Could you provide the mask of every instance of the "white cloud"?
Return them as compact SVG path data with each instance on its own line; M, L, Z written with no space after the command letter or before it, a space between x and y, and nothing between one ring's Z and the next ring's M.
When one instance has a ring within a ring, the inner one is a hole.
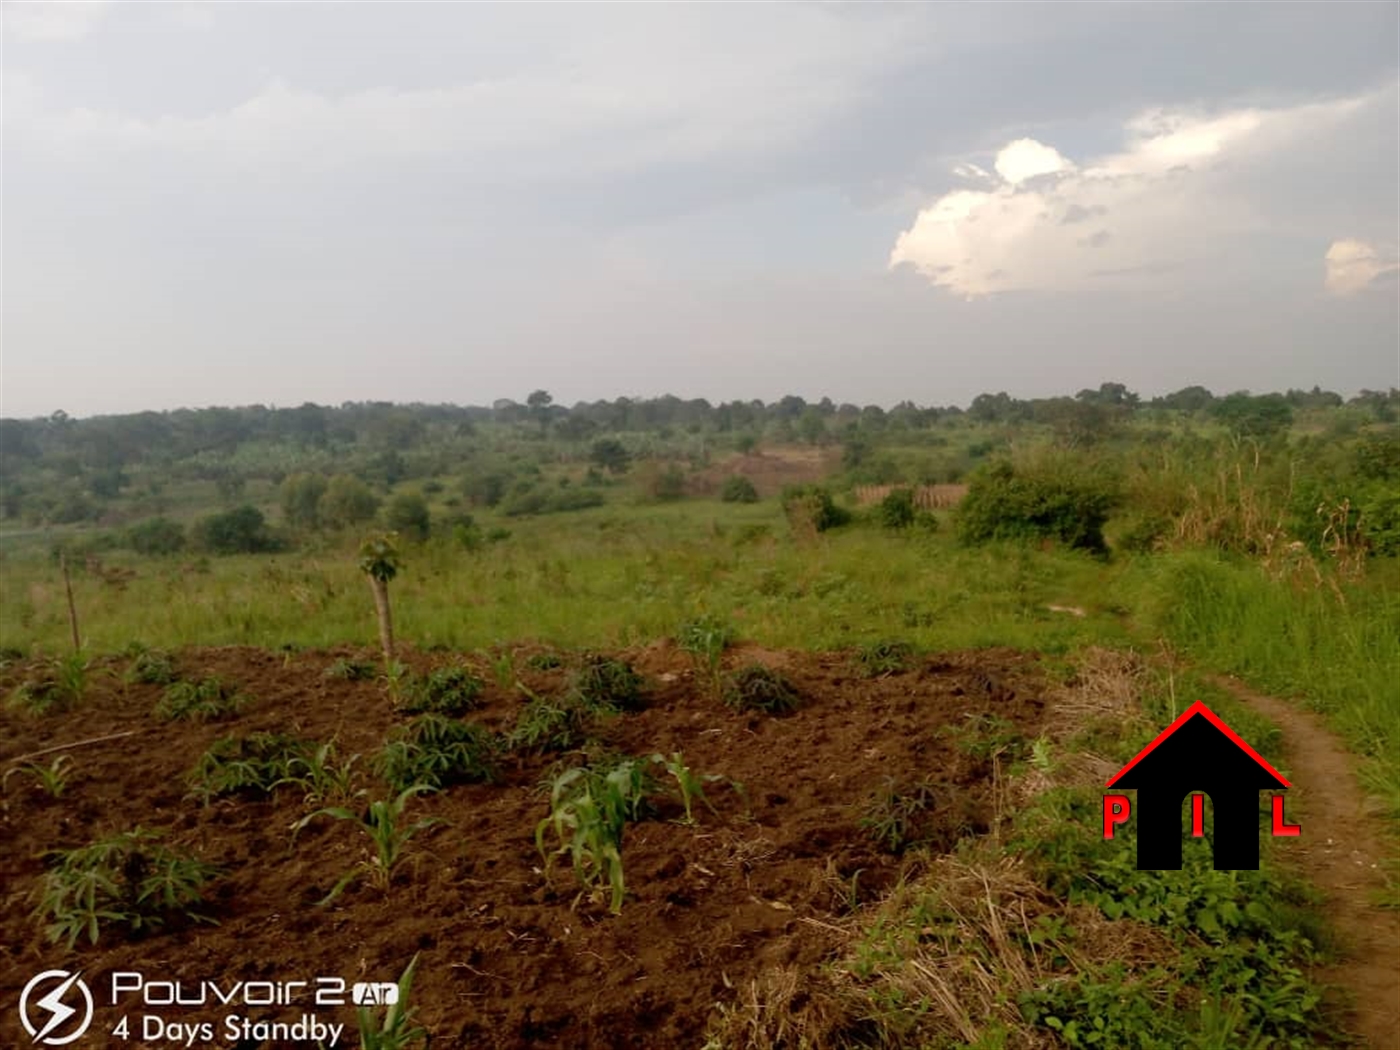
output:
M1354 239L1341 239L1333 242L1324 256L1326 271L1324 285L1327 291L1336 295L1349 296L1370 288L1379 277L1400 271L1400 260L1394 250L1383 252L1372 244Z
M107 13L109 8L108 0L17 0L8 0L3 6L3 28L5 33L28 40L66 40L80 38L90 32Z
M995 163L995 170L1008 183L1014 186L1038 176L1065 172L1073 169L1073 165L1052 148L1027 137L1012 142L999 151Z
M968 163L953 169L960 177L985 176L979 188L952 190L919 211L912 225L899 236L889 259L890 268L908 264L937 285L969 298L1013 290L1068 290L1158 282L1165 269L1195 268L1199 259L1219 258L1245 237L1260 233L1299 232L1291 215L1276 204L1272 213L1257 188L1295 171L1310 143L1337 131L1369 106L1393 105L1396 90L1391 86L1371 94L1339 101L1273 109L1249 108L1211 115L1159 110L1146 112L1124 125L1124 149L1077 165L1051 146L1026 137L1007 144L996 156L997 179ZM1332 197L1342 188L1334 171L1328 185L1313 185L1304 192ZM1357 275L1373 262L1348 256L1337 264Z

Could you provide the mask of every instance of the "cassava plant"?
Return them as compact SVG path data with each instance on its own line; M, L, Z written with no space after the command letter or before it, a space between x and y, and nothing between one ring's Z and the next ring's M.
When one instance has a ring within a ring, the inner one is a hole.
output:
M359 547L359 569L366 574L374 597L381 645L386 668L394 663L394 643L392 619L388 585L397 574L401 566L396 533L376 533L366 538Z

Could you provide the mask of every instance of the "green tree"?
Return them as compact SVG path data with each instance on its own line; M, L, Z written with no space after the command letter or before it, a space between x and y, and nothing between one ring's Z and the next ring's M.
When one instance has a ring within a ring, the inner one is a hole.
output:
M753 503L759 501L759 496L755 487L750 479L742 475L731 475L724 483L721 490L721 498L723 502Z
M1284 396L1279 394L1269 394L1256 397L1244 392L1236 392L1214 403L1212 413L1239 436L1265 441L1286 430L1293 423L1293 411Z
M416 493L399 493L390 500L385 509L385 524L391 530L418 541L426 540L431 528L431 517L429 508L423 497Z
M361 524L373 519L379 508L379 501L365 483L350 475L338 474L330 478L320 499L318 507L319 519L323 525L333 528L343 528Z
M284 479L279 489L280 502L285 521L294 528L305 529L317 529L320 525L320 503L328 488L327 480L322 475L302 472L290 475Z

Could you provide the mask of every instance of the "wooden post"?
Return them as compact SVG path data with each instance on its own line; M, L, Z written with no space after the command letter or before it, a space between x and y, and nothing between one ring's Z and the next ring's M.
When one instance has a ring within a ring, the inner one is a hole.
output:
M65 589L72 643L75 652L81 651L81 641L75 604L71 584L71 580L65 553L60 552L59 558Z

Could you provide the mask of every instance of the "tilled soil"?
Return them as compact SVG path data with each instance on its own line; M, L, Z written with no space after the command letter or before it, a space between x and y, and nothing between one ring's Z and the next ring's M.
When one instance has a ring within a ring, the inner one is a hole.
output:
M368 766L398 715L380 683L333 681L323 672L338 657L373 658L352 650L283 654L245 648L191 650L176 657L183 676L218 675L256 698L236 719L213 724L161 723L151 711L162 690L99 675L80 709L39 717L0 708L0 770L34 751L129 731L132 735L73 748L69 789L52 800L17 774L0 797L0 1046L33 1045L14 1008L27 981L45 969L80 970L95 999L95 1021L73 1047L186 1045L177 1039L145 1039L146 1017L212 1029L212 1039L196 1031L192 1046L313 1046L291 1038L236 1043L225 1028L229 1016L290 1022L306 1015L347 1026L335 1046L358 1045L352 1005L314 1005L310 992L336 990L329 980L392 982L417 952L421 956L411 1001L436 1046L489 1048L560 1047L700 1047L710 1013L772 965L818 967L836 951L830 923L894 885L904 861L879 847L860 823L865 804L885 783L931 782L935 806L925 834L944 847L994 820L993 764L957 743L957 729L980 717L1003 719L1009 731L1034 737L1044 718L1043 687L1033 658L1005 650L939 655L903 673L861 678L850 655L741 650L726 655L729 666L757 659L784 672L805 699L799 711L782 717L734 712L709 695L686 656L665 644L621 654L647 677L647 707L600 722L595 735L607 747L632 755L681 752L691 769L740 781L744 796L717 782L706 788L717 813L699 805L693 827L674 803L626 830L622 852L629 894L619 916L581 893L565 857L548 872L533 836L550 807L541 785L561 755L507 760L499 784L457 786L410 803L409 817L439 816L449 823L416 836L387 894L361 880L324 908L317 903L366 852L365 835L347 821L317 819L293 842L289 827L312 807L287 786L268 799L225 798L205 806L189 795L188 773L216 737L270 730L336 743L342 755L361 753L360 784L378 798L389 793ZM221 868L207 895L216 924L175 924L131 941L118 931L70 949L49 941L33 908L47 850L70 849L137 826L164 830L167 842ZM205 998L204 1006L146 1006L137 992L110 1003L114 973L139 972L147 982L179 981L183 998ZM490 683L483 707L464 717L503 732L513 725L525 699ZM238 982L307 982L287 1005L246 1005ZM568 683L566 669L519 674L536 694L558 694ZM407 659L419 672L460 661L451 653L417 653ZM0 680L6 694L27 672L19 665ZM126 1042L111 1034L124 1015L129 1018ZM217 1006L210 981L234 1001Z

